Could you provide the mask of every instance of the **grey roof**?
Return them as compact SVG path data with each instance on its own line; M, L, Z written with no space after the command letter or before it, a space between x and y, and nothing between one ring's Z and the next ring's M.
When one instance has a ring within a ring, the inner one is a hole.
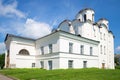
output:
M79 13L82 13L83 11L90 10L95 11L91 8L87 8L80 10Z
M67 22L68 24L72 24L70 23L71 21L67 19L66 19L60 23L58 27L59 28L62 23Z
M4 43L6 41L8 37L15 37L25 39L35 41L35 39L24 37L11 34L7 34L5 38Z
M101 18L98 20L104 20L109 21L105 18Z

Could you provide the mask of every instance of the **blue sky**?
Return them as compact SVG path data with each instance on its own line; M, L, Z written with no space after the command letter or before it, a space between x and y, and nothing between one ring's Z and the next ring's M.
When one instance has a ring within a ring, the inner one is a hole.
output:
M107 18L109 21L109 27L110 29L113 33L115 37L115 53L120 53L120 13L120 0L0 0L0 53L4 52L5 48L4 44L4 40L7 33L33 38L36 38L49 34L52 28L57 28L61 21L62 22L64 19L68 19L72 20L76 17L75 16L81 9L86 8L90 8L94 9L95 13L95 21L98 21L98 19L103 18Z

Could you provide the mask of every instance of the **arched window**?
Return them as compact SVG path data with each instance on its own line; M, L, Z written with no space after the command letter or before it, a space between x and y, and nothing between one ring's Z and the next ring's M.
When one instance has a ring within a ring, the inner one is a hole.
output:
M84 14L84 20L86 23L86 14Z
M22 55L29 55L29 52L25 49L23 49L19 51L19 54Z

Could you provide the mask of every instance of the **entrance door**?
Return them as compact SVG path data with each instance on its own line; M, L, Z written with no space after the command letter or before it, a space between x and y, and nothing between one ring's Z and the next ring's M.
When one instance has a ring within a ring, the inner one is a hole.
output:
M49 70L52 70L52 61L48 61Z
M102 67L104 70L105 66L105 63L102 63Z

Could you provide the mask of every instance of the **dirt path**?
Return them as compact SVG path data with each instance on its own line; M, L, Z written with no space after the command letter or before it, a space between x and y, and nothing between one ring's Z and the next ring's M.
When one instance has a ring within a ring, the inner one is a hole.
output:
M11 79L5 76L0 74L0 80L14 80L12 79Z

